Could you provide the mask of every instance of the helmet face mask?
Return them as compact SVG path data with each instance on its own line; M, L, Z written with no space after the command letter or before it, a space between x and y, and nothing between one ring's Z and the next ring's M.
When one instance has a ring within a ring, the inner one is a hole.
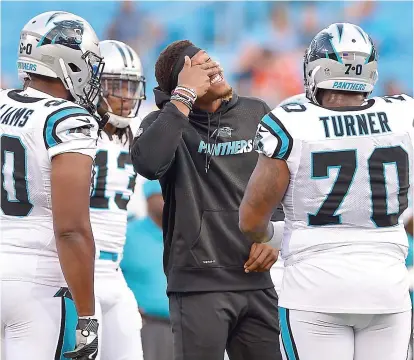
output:
M117 115L129 118L136 118L141 103L145 98L145 78L141 76L122 74L115 74L109 75L105 74L102 79L102 92L103 96L107 101L111 107L113 113ZM120 105L116 108L111 105L115 102Z
M82 56L88 65L90 73L90 78L87 84L83 89L83 96L79 97L79 103L86 108L93 114L96 110L96 106L99 99L99 95L101 92L101 79L104 67L103 58L96 55L88 51Z
M109 120L107 121L117 128L123 128L128 126L133 118L137 116L142 101L146 99L146 81L144 76L140 59L134 50L128 45L118 41L112 40L106 40L99 43L100 51L105 60L106 65L102 77L102 96L108 110Z
M70 92L76 103L86 108L90 112L94 114L100 88L100 81L104 67L104 63L99 50L97 37L91 26L83 19L71 13L52 11L38 15L26 24L21 32L20 39L18 61L18 69L21 74L20 77L30 77L31 73L61 80L66 90Z
M378 57L376 50L371 38L360 28L355 25L344 23L340 23L331 25L317 34L306 51L304 58L304 82L307 98L318 104L317 97L318 89L325 89L346 91L364 93L367 97L373 90L378 77L377 64Z

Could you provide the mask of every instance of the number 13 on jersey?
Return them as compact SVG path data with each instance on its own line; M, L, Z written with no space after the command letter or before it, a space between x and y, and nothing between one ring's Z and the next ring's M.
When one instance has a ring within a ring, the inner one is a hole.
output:
M118 209L123 210L127 210L127 205L134 189L136 176L132 169L132 165L129 154L126 152L120 152L117 158L111 158L107 150L99 150L96 155L95 164L95 184L90 203L91 208L104 210L110 208L111 196L115 204Z

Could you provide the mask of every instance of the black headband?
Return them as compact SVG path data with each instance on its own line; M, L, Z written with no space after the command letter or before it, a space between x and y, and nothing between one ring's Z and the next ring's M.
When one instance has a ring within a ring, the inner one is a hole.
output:
M168 89L166 89L169 94L171 94L172 90L174 90L178 83L178 76L182 69L184 65L185 61L185 56L188 56L190 59L201 50L201 49L193 45L190 45L184 49L177 60L173 66L170 78Z

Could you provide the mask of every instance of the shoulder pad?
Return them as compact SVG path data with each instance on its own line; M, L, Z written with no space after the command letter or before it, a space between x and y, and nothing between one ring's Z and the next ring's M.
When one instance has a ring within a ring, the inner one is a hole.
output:
M275 116L280 119L291 118L295 117L296 118L303 113L305 113L308 109L308 107L309 103L302 104L296 103L289 103L284 105L276 107L276 108L271 111L271 113Z
M287 160L292 149L293 139L283 123L277 116L281 108L277 108L263 117L258 126L255 139L255 149L260 153L272 158Z
M91 129L99 126L96 121L89 112L80 106L79 106L71 102L50 103L56 100L49 100L50 104L50 111L46 116L43 131L44 142L47 149L56 145L62 142L62 135L66 134L79 132L83 129ZM55 101L61 101L60 99Z
M393 95L387 96L376 97L373 99L381 99L387 103L393 103L410 102L414 100L412 97L405 94L401 94L397 95Z

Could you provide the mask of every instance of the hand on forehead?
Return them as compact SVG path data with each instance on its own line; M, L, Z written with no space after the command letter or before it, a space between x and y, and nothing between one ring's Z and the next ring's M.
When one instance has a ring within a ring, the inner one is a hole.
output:
M196 65L200 65L210 61L210 57L209 56L206 52L205 50L201 50L195 54L191 59L191 63L193 66Z

